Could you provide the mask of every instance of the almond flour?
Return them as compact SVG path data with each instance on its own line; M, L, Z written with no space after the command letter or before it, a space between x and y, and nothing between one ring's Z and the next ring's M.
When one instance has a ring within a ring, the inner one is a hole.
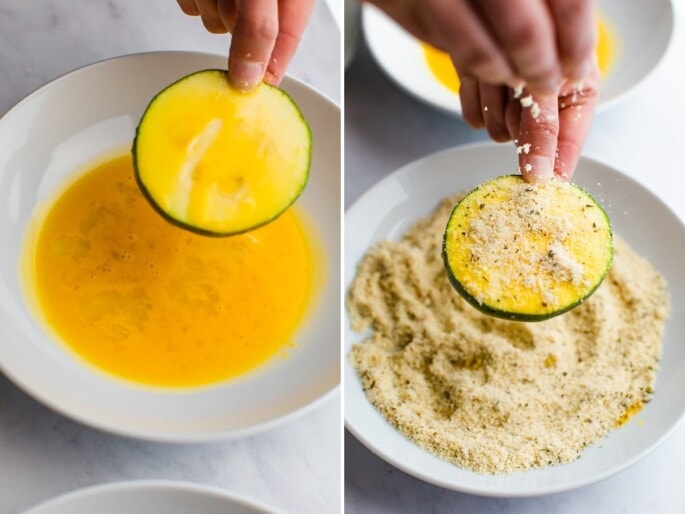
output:
M591 298L566 314L540 323L519 323L485 316L465 302L449 285L441 256L442 235L455 198L445 200L434 214L416 224L399 242L380 242L363 257L348 295L347 307L354 330L371 330L367 339L353 347L349 355L370 401L395 427L420 446L455 465L483 473L509 473L574 461L584 449L624 422L650 399L661 352L661 340L670 307L665 279L647 262L616 236L614 263L606 279Z

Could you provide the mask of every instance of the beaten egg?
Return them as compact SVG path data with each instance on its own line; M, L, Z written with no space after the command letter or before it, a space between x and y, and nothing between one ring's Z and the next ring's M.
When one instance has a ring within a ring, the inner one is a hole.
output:
M445 87L455 93L459 93L460 82L451 60L448 54L433 47L425 43L420 43L422 48L426 63L432 75ZM618 40L614 29L602 14L598 14L596 23L597 33L596 55L601 76L604 77L610 72L615 62L615 58L617 50Z
M297 210L291 208L271 223L247 233L221 238L202 236L169 224L149 205L135 182L130 154L97 165L68 187L36 221L35 235L26 248L30 284L40 316L51 332L81 359L107 373L132 382L160 387L185 387L212 384L233 377L259 366L293 344L296 329L302 322L312 298L319 260L313 235Z

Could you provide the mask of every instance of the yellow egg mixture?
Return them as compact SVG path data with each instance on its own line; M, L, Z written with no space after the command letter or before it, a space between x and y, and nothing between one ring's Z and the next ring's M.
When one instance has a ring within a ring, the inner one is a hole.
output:
M605 19L604 15L599 14L596 21L597 35L596 54L600 71L602 77L606 77L614 65L618 48L618 39L614 28ZM439 82L448 89L456 93L459 93L460 82L449 55L425 43L420 43L423 51L426 62L430 71Z
M241 235L223 238L204 237L171 225L153 210L141 193L135 181L129 154L100 164L71 185L48 210L26 255L33 260L30 274L34 293L45 322L67 346L89 363L120 378L149 385L175 387L204 385L222 381L258 366L289 344L312 296L315 261L311 238L293 208L263 227Z

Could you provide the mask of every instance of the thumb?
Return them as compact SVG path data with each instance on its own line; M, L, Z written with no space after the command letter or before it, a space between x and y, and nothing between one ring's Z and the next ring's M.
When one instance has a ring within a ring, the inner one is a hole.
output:
M251 90L262 81L277 38L279 29L278 12L278 4L276 0L244 0L237 3L237 9L229 56L228 67L229 79L234 86L243 90Z

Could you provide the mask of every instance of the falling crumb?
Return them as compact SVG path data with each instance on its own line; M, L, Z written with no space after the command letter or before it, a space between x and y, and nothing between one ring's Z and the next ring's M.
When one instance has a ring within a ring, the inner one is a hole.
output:
M487 112L488 111L488 107L487 105L483 107L483 110Z
M538 103L534 102L531 107L531 114L534 119L538 119L541 113L541 110Z
M526 163L524 166L525 171L527 172L531 172L533 168L533 167L530 163Z
M522 108L530 108L532 117L539 122L539 117L541 113L541 110L538 103L534 99L532 95L521 98L520 97L522 93L522 87L514 88L514 98L519 100Z
M516 147L517 151L517 154L522 154L520 153L529 154L530 148L531 148L531 144L530 143L526 143L524 144Z

